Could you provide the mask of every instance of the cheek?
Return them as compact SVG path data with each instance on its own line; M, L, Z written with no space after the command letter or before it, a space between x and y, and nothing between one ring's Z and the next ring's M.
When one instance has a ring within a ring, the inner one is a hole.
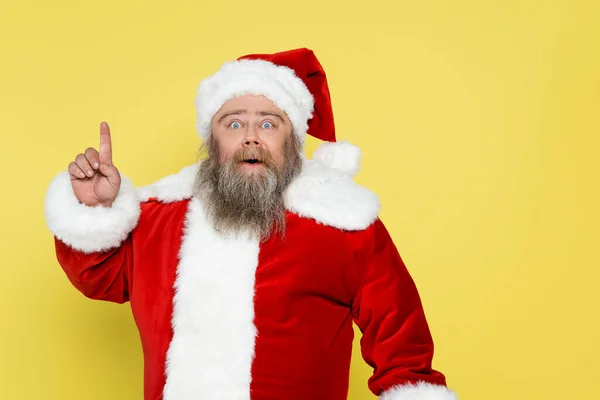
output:
M234 153L235 152L231 149L222 147L220 150L218 160L219 158L219 163L224 164L228 162L232 157Z
M285 151L284 146L284 140L277 140L275 141L271 141L268 145L268 151L269 151L271 155L279 165L283 164L285 155L284 156Z
M237 149L236 143L225 135L219 134L222 133L217 130L213 133L213 138L217 144L217 152L218 150L217 158L220 164L226 163L230 159Z
M291 134L289 134L284 136L278 141L277 146L277 158L281 160L283 163L285 160L286 154L288 150L289 149L285 148L290 146L292 142Z

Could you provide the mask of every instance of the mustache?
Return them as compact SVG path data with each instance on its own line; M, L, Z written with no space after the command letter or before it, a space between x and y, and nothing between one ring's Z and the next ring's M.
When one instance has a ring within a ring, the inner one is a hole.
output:
M275 160L269 151L263 148L259 147L245 147L238 150L232 155L231 162L236 164L252 160L259 162L269 168L275 168L276 166Z

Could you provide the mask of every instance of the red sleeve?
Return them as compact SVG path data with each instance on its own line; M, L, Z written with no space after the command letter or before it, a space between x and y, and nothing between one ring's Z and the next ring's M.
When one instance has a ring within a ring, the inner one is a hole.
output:
M56 254L59 263L74 286L86 296L91 298L121 303L129 301L128 286L132 264L132 232L136 226L141 213L140 201L134 186L126 177L122 176L122 182L115 200L110 207L99 206L88 206L80 202L73 193L69 172L63 171L58 174L49 185L45 201L45 216L48 227L53 234Z
M386 398L397 398L389 393L412 388L418 383L446 391L446 380L443 374L432 369L434 346L417 288L383 223L378 219L365 232L366 240L363 244L363 256L355 259L360 265L358 290L352 306L352 311L355 322L363 334L361 341L362 358L375 370L368 383L370 390L376 395L386 394ZM415 399L423 398L418 395Z
M57 259L69 280L75 288L88 298L119 303L123 303L129 301L129 282L133 261L132 239L130 234L124 242L118 247L105 251L90 253L85 253L74 249L55 237L54 238Z

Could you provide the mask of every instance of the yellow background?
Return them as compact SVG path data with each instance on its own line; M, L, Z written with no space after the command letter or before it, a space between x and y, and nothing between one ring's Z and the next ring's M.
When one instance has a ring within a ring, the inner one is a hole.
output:
M199 80L215 71L222 62L250 52L272 52L304 46L314 49L328 73L339 137L363 148L363 168L356 180L374 190L383 201L382 215L419 287L436 344L434 367L444 372L461 399L598 399L599 313L598 281L600 277L598 160L600 117L600 8L597 1L496 0L492 1L372 1L361 3L305 0L301 2L263 1L116 1L3 1L0 7L0 226L1 263L0 399L139 399L142 395L142 355L129 307L87 300L71 287L54 258L52 239L43 219L43 200L48 183L79 152L98 143L98 124L105 119L112 125L115 164L138 185L144 185L195 161L197 145L193 99ZM352 370L350 400L373 398L365 385L371 370L362 362L357 345ZM319 143L309 141L309 155Z

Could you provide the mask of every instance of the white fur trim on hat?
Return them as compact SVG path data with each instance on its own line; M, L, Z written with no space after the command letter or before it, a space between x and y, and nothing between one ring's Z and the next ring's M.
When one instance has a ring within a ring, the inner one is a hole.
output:
M263 95L272 101L275 105L286 113L292 124L295 132L303 144L308 130L308 121L312 116L314 109L314 98L302 80L288 67L276 65L270 62L262 60L248 60L244 59L225 63L220 70L200 83L197 94L196 101L197 122L196 127L200 137L203 141L209 136L212 119L224 103L233 98L249 94Z

